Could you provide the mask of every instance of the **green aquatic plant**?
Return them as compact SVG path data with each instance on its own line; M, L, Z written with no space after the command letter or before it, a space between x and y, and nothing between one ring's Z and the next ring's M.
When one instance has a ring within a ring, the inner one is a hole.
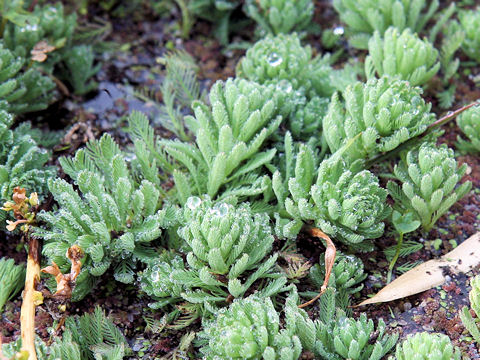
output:
M480 58L480 35L478 31L480 24L480 8L475 9L459 11L458 17L459 21L452 23L452 27L456 30L461 30L465 35L461 47L463 51L469 58L478 63Z
M139 276L138 280L142 291L155 301L149 303L149 307L156 309L161 308L169 304L175 303L182 300L182 294L185 290L189 290L189 286L185 286L171 278L171 274L178 272L186 272L186 268L182 256L171 251L164 250L153 262L152 260Z
M5 26L9 21L19 26L24 26L28 24L34 24L38 22L38 19L30 13L24 8L24 0L0 0L0 16L1 24L0 33L0 37L2 37Z
M285 277L274 271L277 255L268 256L271 251L274 238L267 213L255 214L246 203L236 207L226 203L214 203L208 198L190 197L182 210L183 215L179 217L179 222L185 225L178 229L178 235L185 242L180 250L186 254L186 265L178 255L165 252L159 260L152 261L142 275L140 282L144 291L159 301L152 306L157 307L183 299L193 303L201 304L205 302L216 303L224 303L229 296L235 298L242 297L258 279L268 279L266 288L261 292L263 297L279 292L286 283Z
M309 99L315 95L319 96L328 97L335 91L335 83L332 84L330 77L333 71L326 58L318 57L312 58L312 50L310 46L302 46L298 34L294 33L289 35L281 34L274 36L268 36L254 44L248 51L237 67L237 76L245 78L263 84L267 84L278 83L282 80L287 80L290 85L290 89L297 90L302 89Z
M184 119L186 113L191 114L191 105L194 100L202 100L205 96L205 91L201 91L198 76L199 68L192 56L185 51L176 50L168 53L159 60L165 65L166 73L160 88L162 98L160 103L157 93L145 88L135 92L135 96L145 101L152 102L157 107L159 114L154 118L154 122L158 123L163 127L176 135L179 140L186 141L191 140L192 134L187 133L187 131Z
M173 176L176 187L177 200L184 205L189 196L208 194L212 199L233 196L245 197L258 195L266 191L268 178L259 174L259 169L271 161L275 153L275 149L262 150L262 146L266 141L278 128L282 120L282 93L277 92L275 86L264 86L242 79L230 79L225 82L218 81L213 85L209 95L211 106L199 101L193 103L194 116L190 116L185 119L188 128L195 136L195 144L172 140L161 140L160 147L171 158L183 166L187 171L173 170Z
M48 77L42 75L34 69L30 69L23 71L25 61L20 57L15 56L11 51L7 49L0 43L0 99L1 107L10 112L17 114L41 110L45 109L51 101L53 97L53 90L55 86L52 80Z
M440 146L430 143L424 143L417 149L410 150L394 168L394 175L400 181L400 185L391 180L387 185L390 194L395 201L395 208L401 213L412 212L421 223L423 230L427 232L431 230L436 221L456 202L466 195L470 190L472 185L469 181L457 186L467 169L467 165L457 166L453 150L444 145Z
M480 341L480 331L478 325L478 318L480 314L480 276L477 276L470 279L471 289L469 293L470 307L465 306L460 310L459 314L463 324L468 331L476 342L479 343ZM474 311L476 315L475 320L470 312L470 308Z
M81 359L90 360L120 360L133 354L123 334L105 314L106 313L97 306L92 314L85 314L79 317L70 316L66 318L64 331L62 332L62 336L55 336L52 343L48 345L39 338L35 338L35 344L36 356L38 360L77 360ZM20 336L17 340L3 345L0 352L7 359L27 359L29 354L22 350L22 344Z
M21 265L16 265L13 259L0 258L0 287L2 290L0 293L0 315L2 311L5 304L8 300L13 298L24 286L25 270L25 266Z
M327 113L329 102L329 98L319 97L314 97L304 105L303 101L299 102L288 118L287 124L288 128L291 132L293 137L297 140L308 142L312 137L316 137L318 139L322 139L321 134L323 119Z
M279 204L279 215L277 215L277 232L283 236L290 238L295 237L305 223L317 227L330 236L348 245L355 246L368 245L364 240L374 239L382 235L384 230L383 220L388 216L390 209L385 202L387 191L380 187L378 180L372 173L364 169L362 161L357 161L350 165L337 155L321 162L317 169L313 151L305 145L301 145L294 161L293 150L286 137L286 148L289 154L286 160L292 164L287 164L288 173L283 178L279 170L275 172L272 179L272 187Z
M264 32L276 35L282 33L300 32L308 29L311 25L314 9L314 4L312 0L260 0L261 1L248 0L245 5L245 9L248 16L255 20L257 24Z
M285 328L280 329L280 317L273 305L271 299L261 299L253 295L245 299L236 300L227 308L220 310L213 321L204 321L202 332L198 334L201 346L200 351L205 359L211 360L218 359L257 359L272 360L279 359L294 360L300 357L303 348L292 324L287 324Z
M370 39L368 43L368 48L369 54L365 61L365 68L368 79L372 77L376 74L380 77L384 75L393 76L398 76L401 80L406 80L413 86L419 86L424 85L440 70L440 62L438 62L438 52L430 42L426 39L422 40L408 28L400 32L396 27L391 27L381 36L377 30Z
M91 91L96 88L98 84L94 81L90 79L97 73L101 66L101 64L94 65L94 55L93 48L88 45L78 45L65 50L63 55L64 73L64 78L70 83L74 90L75 94L79 95L83 95Z
M397 345L395 356L395 360L405 360L409 359L422 360L461 360L461 353L458 348L454 347L448 337L445 334L421 332L414 335L410 335L401 343ZM392 356L388 359L394 359Z
M61 2L54 4L46 4L42 6L37 5L30 16L39 20L34 23L29 23L20 25L10 22L6 24L3 36L3 40L4 46L13 52L16 56L20 56L24 59L29 59L32 51L36 45L43 41L54 48L47 53L47 61L45 67L51 70L54 64L61 61L62 56L59 50L71 46L76 25L77 18L75 13L67 15Z
M56 169L52 166L45 166L50 156L48 151L38 146L37 142L28 133L23 131L25 127L18 127L11 131L14 116L0 109L0 199L2 204L6 201L11 199L14 188L19 187L24 188L29 193L36 192L42 201L48 193L48 181L56 175ZM3 226L7 216L6 211L0 211L0 221Z
M439 0L430 1L424 0L382 0L378 1L364 0L333 0L333 6L339 15L341 20L347 25L347 33L349 37L349 42L355 47L363 49L367 48L369 38L377 30L382 36L390 26L395 26L400 32L407 28L417 33L421 32L425 27L427 23L433 16L439 7Z
M97 306L93 313L84 315L77 317L68 317L65 323L68 339L71 339L74 344L78 344L78 346L82 356L76 359L107 360L120 360L127 356L132 355L132 351L125 337L119 329L106 315L104 310ZM69 348L64 337L63 342L55 354L59 354Z
M285 119L286 129L290 131L296 141L310 142L317 144L322 143L322 123L331 95L337 90L343 91L350 84L356 82L359 71L357 66L347 64L342 70L334 70L331 65L332 59L329 55L313 57L311 46L302 46L298 35L294 33L287 35L267 36L256 43L247 51L246 55L237 66L237 76L266 85L275 85L277 93L282 94L283 102L282 114Z
M362 261L353 255L346 255L337 251L334 265L330 277L329 286L336 289L336 302L337 306L343 309L347 309L349 305L350 296L362 290L363 286L362 281L368 276L364 271L364 267ZM319 263L311 267L310 272L310 278L316 287L319 288L323 285L325 276L325 265L324 256L321 255Z
M161 209L160 191L155 184L141 178L137 181L122 152L112 138L106 134L99 140L90 141L85 149L78 150L74 158L61 158L60 162L64 172L70 176L78 187L78 191L65 180L58 178L49 182L49 188L59 207L48 212L40 212L36 217L46 225L42 228L37 228L34 233L46 241L42 252L50 261L54 261L64 273L71 266L64 253L73 245L78 245L86 254L82 267L82 271L76 281L76 287L73 294L75 300L82 298L91 290L97 278L106 272L108 268L113 267L115 279L125 283L133 283L135 266L138 261L147 261L156 255L149 244L161 236L161 228L165 228L175 221L175 210L168 208Z
M395 346L399 334L386 334L386 326L383 319L379 319L377 326L362 313L358 319L347 317L342 309L336 308L334 288L329 287L320 299L320 311L317 319L313 322L304 310L299 310L293 313L296 328L295 332L300 339L304 350L312 352L316 358L340 360L344 359L359 360L381 360Z
M477 153L480 152L480 106L476 106L467 110L458 116L456 121L458 126L461 130L463 134L468 140L463 139L461 136L457 136L457 148L462 151L465 152Z
M425 102L421 95L423 90L418 87L412 87L408 82L383 76L379 79L371 79L366 83L358 82L347 87L343 94L344 102L338 93L334 94L323 122L323 130L325 139L332 153L342 149L343 155L349 161L360 159L369 159L379 154L393 150L406 141L424 132L435 119L435 115L430 112L431 104Z

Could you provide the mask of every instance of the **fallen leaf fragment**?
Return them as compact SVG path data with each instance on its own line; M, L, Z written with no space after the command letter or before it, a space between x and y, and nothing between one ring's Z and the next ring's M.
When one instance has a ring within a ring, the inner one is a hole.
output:
M34 61L40 62L44 62L47 58L47 53L54 51L56 49L55 46L49 45L45 40L41 40L43 41L38 42L31 51L32 58L30 58Z
M71 297L72 293L75 283L75 281L80 272L81 268L81 261L80 261L84 254L81 248L77 245L73 245L67 250L66 257L72 262L70 274L63 274L56 263L52 260L52 265L46 267L41 270L44 273L50 274L54 276L57 284L57 289L54 295L55 297L64 299L68 299Z
M410 296L430 289L443 284L446 280L445 275L449 273L465 273L471 270L476 266L480 264L480 231L466 240L454 249L440 258L428 261L417 266L399 277L386 286L374 296L360 303L354 307L370 304L391 301Z

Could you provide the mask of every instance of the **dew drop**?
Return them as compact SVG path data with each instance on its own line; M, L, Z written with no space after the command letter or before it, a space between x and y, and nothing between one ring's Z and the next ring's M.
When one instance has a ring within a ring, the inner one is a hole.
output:
M220 216L222 216L223 217L227 215L229 211L229 206L227 204L223 203L218 206L219 217Z
M292 86L290 82L286 80L281 80L277 85L279 89L287 93L290 93L292 90Z
M219 209L215 208L211 208L213 209L209 209L209 214L212 216L218 217L220 216L220 212Z
M160 275L158 271L154 271L153 273L152 271L151 278L152 282L156 283L157 282L159 281L160 277Z
M186 204L188 208L189 208L192 210L196 209L201 204L201 200L199 197L193 196L195 197L189 197Z
M267 58L268 63L273 67L279 66L283 61L282 57L281 57L275 52L271 52Z
M344 28L341 26L337 26L339 27L335 27L333 31L334 35L335 35L339 36L344 34Z

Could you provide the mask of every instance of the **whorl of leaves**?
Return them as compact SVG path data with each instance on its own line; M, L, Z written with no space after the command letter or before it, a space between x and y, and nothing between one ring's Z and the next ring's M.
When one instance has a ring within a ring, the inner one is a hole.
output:
M413 86L420 86L425 84L440 70L440 63L438 60L438 52L434 47L427 39L421 40L416 33L412 33L408 28L401 32L395 27L390 27L382 37L377 30L370 39L368 45L369 54L365 61L365 66L367 77L371 78L376 74L380 77L384 75L393 76L398 76L401 80L406 80Z
M480 151L480 106L476 106L467 110L458 116L456 121L463 134L467 139L464 139L460 136L457 137L457 148L464 152L479 153Z
M402 31L406 28L410 29L414 32L419 33L425 26L435 13L439 6L439 0L428 1L426 0L381 0L377 1L365 0L334 0L333 5L335 9L339 14L340 18L347 26L347 33L350 43L355 47L363 49L367 48L368 40L373 33L377 30L382 35L391 25Z
M68 248L75 244L85 252L86 256L74 293L74 298L78 299L86 295L91 289L95 278L105 273L109 267L113 265L115 279L125 283L133 282L135 265L138 260L147 261L156 255L148 244L161 236L161 227L165 228L175 221L175 213L171 208L161 210L160 192L155 185L147 180L137 182L118 146L109 135L105 134L100 140L90 141L85 149L78 150L74 158L61 158L60 162L64 172L70 176L78 186L78 190L65 180L58 178L49 182L49 188L59 206L57 210L38 213L38 219L45 223L45 228L37 228L36 235L45 240L43 252L49 260L53 260L64 272L68 270L70 264L65 255Z
M293 238L297 235L304 223L311 224L319 228L330 236L349 245L359 246L364 240L377 238L383 234L384 228L383 220L388 216L390 209L385 202L387 193L379 184L378 180L370 171L364 170L362 161L357 161L349 165L342 159L335 155L328 159L323 161L317 169L313 152L308 146L300 146L295 162L294 171L290 170L288 174L289 178L282 181L282 176L278 171L273 175L272 186L279 202L280 213L277 217L277 231L284 236ZM289 154L294 152L289 148Z
M26 130L25 126L18 127L13 131L10 129L13 123L13 116L5 111L0 110L0 199L2 203L11 198L15 187L20 187L25 188L28 193L36 192L42 201L48 191L47 183L56 173L56 168L49 166L45 166L50 156L48 151L39 147L37 143ZM6 217L6 213L0 210L0 219L2 224Z
M458 348L454 347L447 335L436 333L421 332L414 335L410 335L401 343L397 345L395 356L395 360L405 360L409 359L428 360L461 360L461 353Z
M472 185L469 181L457 186L467 169L467 165L457 166L453 150L444 145L440 146L430 143L424 143L417 149L410 150L394 168L395 177L400 181L400 185L392 181L387 184L388 189L395 202L395 207L401 214L410 211L414 213L425 231L430 231L438 219L456 202L468 193Z
M324 135L331 152L339 151L342 147L343 156L350 161L357 159L367 159L384 152L391 151L411 138L423 133L435 119L435 115L430 112L431 104L425 102L422 97L422 89L418 87L412 87L408 82L383 76L379 79L371 79L366 83L358 82L348 87L343 94L344 102L338 93L334 94L323 124Z
M261 1L248 0L245 5L245 9L248 16L254 19L259 27L265 32L275 35L281 33L299 32L303 30L307 30L311 23L314 11L314 5L312 0L302 0L298 1L286 0L259 0Z
M13 54L10 50L3 47L2 43L0 43L0 107L10 112L18 114L22 113L42 110L46 108L52 99L53 95L52 91L55 86L52 80L46 76L42 76L39 72L32 68L25 71L23 69L26 60Z
M208 198L190 197L182 211L180 223L184 225L177 231L184 243L182 251L186 254L186 265L180 256L165 252L159 260L152 261L141 276L142 288L158 302L151 306L158 307L183 299L193 303L224 303L228 296L242 297L258 279L269 278L260 296L272 295L280 290L286 282L285 277L273 270L278 255L268 257L274 240L267 213L253 214L247 203L236 207L226 203L214 203Z
M267 360L284 359L298 359L301 353L302 347L299 339L293 331L292 326L288 326L284 329L280 329L280 318L270 299L260 299L254 296L234 301L229 308L220 310L213 321L205 322L203 330L199 335L203 345L200 350L205 358L209 360L220 359L263 359Z
M331 78L333 71L326 58L318 57L312 58L312 50L310 46L302 46L298 34L294 33L289 35L281 34L274 36L268 36L257 42L247 51L246 56L242 59L237 68L237 76L243 77L261 84L275 84L282 80L286 80L290 83L293 90L303 90L309 99L315 96L329 97L333 93L336 88Z

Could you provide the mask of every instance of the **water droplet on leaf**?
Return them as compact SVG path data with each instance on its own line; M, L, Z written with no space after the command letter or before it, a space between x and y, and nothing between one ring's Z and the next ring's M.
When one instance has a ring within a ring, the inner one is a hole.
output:
M188 198L187 203L186 202L187 207L191 209L191 210L195 210L199 205L200 207L201 202L202 202L200 198L195 196L193 197Z
M279 66L283 61L282 57L281 57L275 52L271 52L267 59L267 60L269 64L273 67Z

